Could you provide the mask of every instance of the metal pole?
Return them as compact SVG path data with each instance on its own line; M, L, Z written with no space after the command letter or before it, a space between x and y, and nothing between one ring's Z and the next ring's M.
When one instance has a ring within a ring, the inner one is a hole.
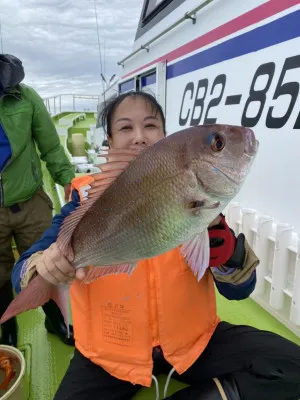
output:
M97 38L98 44L99 57L100 67L100 72L101 74L104 72L103 67L102 56L101 52L100 39L99 30L98 21L97 8L96 4L96 0L94 0L94 8L96 23ZM104 93L105 88L104 87L104 82L102 78L102 89ZM104 100L105 102L105 99Z
M3 49L3 45L2 32L2 24L0 20L0 34L1 48L1 53L3 54L4 53Z

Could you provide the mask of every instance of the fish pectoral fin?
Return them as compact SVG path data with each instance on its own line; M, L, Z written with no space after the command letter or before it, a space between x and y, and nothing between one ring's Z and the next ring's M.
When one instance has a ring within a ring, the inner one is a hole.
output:
M190 201L186 204L185 209L189 216L198 216L201 214L202 210L215 209L219 207L220 206L220 202L218 201L212 202L208 200L208 199L203 197L195 200Z
M188 214L192 216L199 216L201 211L201 209L203 209L205 205L205 200L204 198L202 199L192 200L186 204L185 209Z
M181 246L180 250L186 261L199 281L200 281L209 265L210 255L210 250L208 230L206 229L200 233L196 235L190 240Z
M54 300L60 309L66 323L67 328L69 328L68 303L68 299L69 291L68 287L58 286L53 285L44 280L40 275L37 275L14 299L10 304L0 319L0 324L19 314L29 310L37 308L47 303L50 299Z
M83 280L82 282L86 284L92 283L94 281L98 279L107 275L117 274L124 273L131 275L133 271L136 267L136 263L127 263L129 264L124 264L109 266L98 266L94 267L88 272L86 276Z

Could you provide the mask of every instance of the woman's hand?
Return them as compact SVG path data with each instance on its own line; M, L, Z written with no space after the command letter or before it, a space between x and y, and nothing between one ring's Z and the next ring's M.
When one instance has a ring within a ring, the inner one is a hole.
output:
M37 272L47 281L52 284L57 285L61 283L66 284L70 283L75 278L82 280L85 276L86 272L86 268L81 268L76 271L75 269L66 257L62 253L54 242L49 248L44 251L41 257L37 262L36 267Z

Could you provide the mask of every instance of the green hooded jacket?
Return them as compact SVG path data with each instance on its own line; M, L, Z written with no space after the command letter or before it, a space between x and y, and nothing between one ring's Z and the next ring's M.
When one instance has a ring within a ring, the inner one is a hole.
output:
M0 122L8 138L11 148L12 155L0 173L0 206L5 207L30 199L42 184L42 174L40 158L46 162L46 166L52 177L55 182L63 186L71 182L75 175L74 169L62 147L52 119L47 110L41 97L37 94L35 90L21 83L4 96L0 101Z

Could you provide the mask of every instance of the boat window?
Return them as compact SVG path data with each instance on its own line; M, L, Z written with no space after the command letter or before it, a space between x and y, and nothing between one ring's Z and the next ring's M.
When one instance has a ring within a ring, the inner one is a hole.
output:
M137 89L139 86L139 90L141 90L151 94L155 97L162 107L165 113L166 95L166 61L160 62L153 68L136 77Z
M156 70L152 71L147 73L147 74L140 76L140 80L139 78L140 83L140 87L142 91L145 91L152 94L152 95L156 96Z
M144 3L136 35L135 40L136 40L160 21L168 15L186 0L145 0Z
M155 96L156 90L156 69L154 70L148 71L147 73L128 80L123 82L119 83L119 93L125 93L131 91L137 91L141 90L145 91L150 92Z
M136 90L135 79L133 78L119 84L119 93L124 93L130 91Z
M163 0L148 0L145 5L145 7L143 11L143 20L147 19L154 11L159 12L159 9L166 6L168 2L169 3L171 3L173 1ZM161 7L158 7L159 6Z

